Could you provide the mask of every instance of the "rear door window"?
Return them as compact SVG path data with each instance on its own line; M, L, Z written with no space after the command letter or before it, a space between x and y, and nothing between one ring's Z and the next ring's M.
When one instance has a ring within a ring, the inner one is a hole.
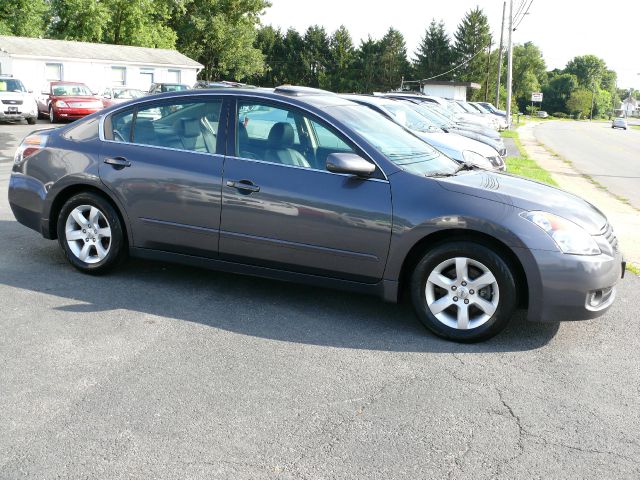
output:
M165 101L146 104L140 108L116 113L110 117L110 126L105 133L105 137L111 140L136 144L213 154L217 152L218 146L218 134L220 127L220 117L222 105L222 99L193 100L181 98L169 102Z

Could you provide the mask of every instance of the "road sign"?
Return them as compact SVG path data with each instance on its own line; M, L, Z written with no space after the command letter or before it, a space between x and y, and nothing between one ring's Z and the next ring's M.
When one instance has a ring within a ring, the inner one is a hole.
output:
M534 102L542 102L543 100L543 93L539 92L533 92L531 96L531 101Z

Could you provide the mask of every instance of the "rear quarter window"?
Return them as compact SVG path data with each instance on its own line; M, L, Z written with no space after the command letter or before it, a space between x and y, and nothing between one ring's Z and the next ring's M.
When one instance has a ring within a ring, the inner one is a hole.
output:
M82 121L65 132L62 136L68 140L79 141L86 141L98 138L99 116L88 120Z

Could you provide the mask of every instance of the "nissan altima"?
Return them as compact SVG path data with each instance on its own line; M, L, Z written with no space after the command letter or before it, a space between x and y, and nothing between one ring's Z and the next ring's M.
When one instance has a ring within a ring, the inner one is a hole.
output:
M433 333L454 341L471 342L486 339L503 330L517 307L527 309L530 321L580 320L601 316L612 304L625 266L613 230L604 215L588 202L555 188L504 173L481 170L451 160L400 125L365 107L325 91L289 86L272 89L230 89L182 91L146 97L106 109L69 125L27 135L16 153L9 188L9 202L16 219L48 239L57 239L71 265L85 274L105 273L129 255L374 294L394 303L406 291L418 317Z

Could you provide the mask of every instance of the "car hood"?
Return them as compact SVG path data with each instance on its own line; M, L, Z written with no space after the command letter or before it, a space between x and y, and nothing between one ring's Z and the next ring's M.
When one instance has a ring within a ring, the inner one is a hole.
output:
M0 100L20 100L25 101L29 99L33 99L33 95L25 92L20 92L4 91L0 93Z
M600 233L605 225L607 220L603 213L586 201L579 197L551 186L509 174L478 170L464 173L449 177L440 178L439 184L444 188L451 191L462 193L513 206L526 211L533 211L538 210L548 212L565 218L577 224L593 235Z

